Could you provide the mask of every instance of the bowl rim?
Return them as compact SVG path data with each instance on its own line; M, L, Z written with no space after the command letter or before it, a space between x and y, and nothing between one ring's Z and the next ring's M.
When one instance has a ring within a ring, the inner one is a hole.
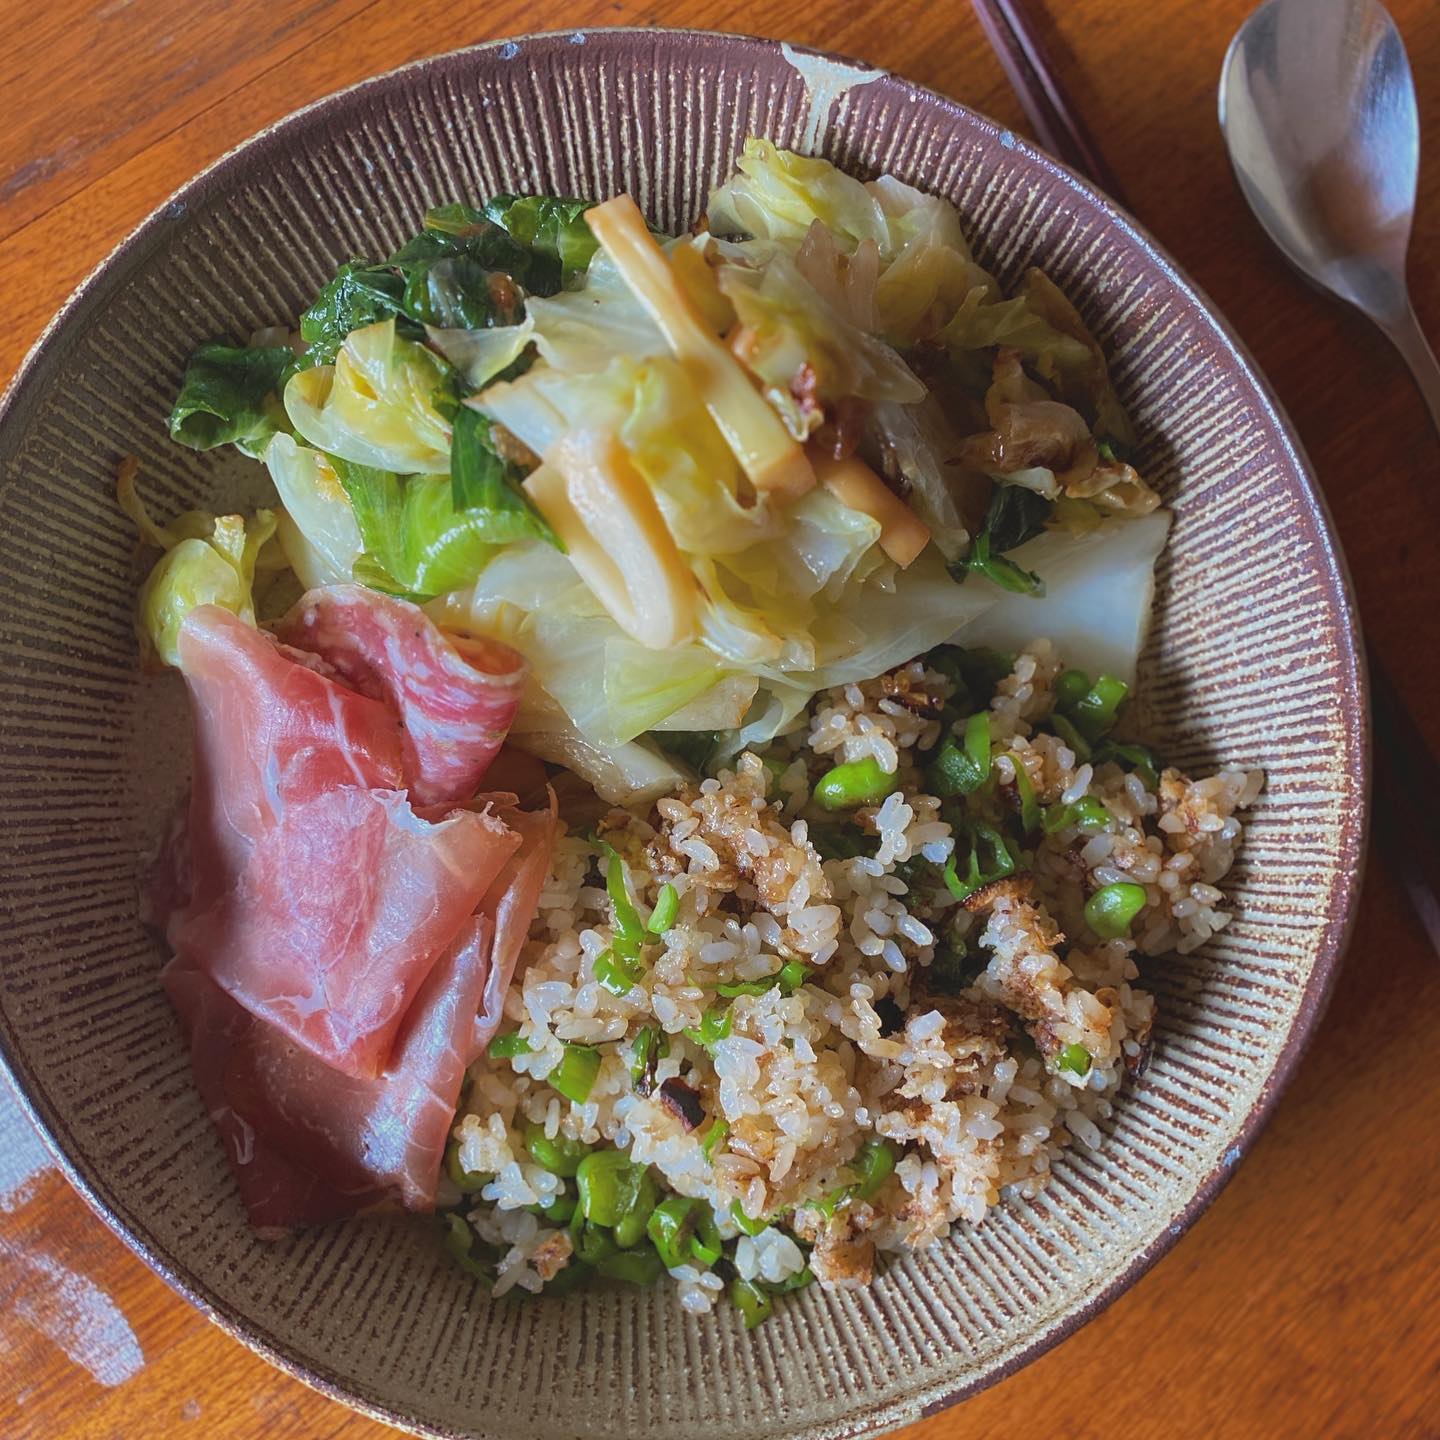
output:
M1223 1155L1170 1223L1098 1289L986 1370L919 1403L914 1393L861 1406L822 1426L827 1440L849 1440L926 1419L1015 1374L1093 1320L1163 1258L1214 1202L1267 1123L1307 1049L1332 996L1339 969L1355 927L1367 855L1372 803L1370 685L1353 583L1331 512L1294 426L1247 346L1209 297L1140 223L1091 181L999 122L939 91L845 54L752 34L687 27L640 25L560 28L505 36L415 59L319 97L267 125L215 158L156 205L82 279L34 341L0 396L0 463L7 461L8 422L21 410L29 382L49 357L70 317L113 270L126 264L158 230L188 213L190 203L225 183L243 155L368 91L402 87L434 68L480 58L507 47L564 41L598 55L639 36L667 43L686 41L787 57L786 52L819 59L872 79L888 78L938 107L957 127L985 134L1074 190L1100 213L1106 228L1124 234L1235 358L1314 522L1314 537L1328 575L1327 597L1336 620L1337 656L1343 687L1343 728L1353 738L1343 770L1353 800L1340 820L1337 849L1341 860L1318 947L1289 1031L1263 1087ZM66 1179L121 1242L190 1305L253 1353L319 1393L371 1418L430 1440L469 1440L470 1432L432 1426L358 1393L334 1370L296 1355L244 1317L231 1313L189 1269L167 1255L159 1243L83 1170L67 1124L13 1042L8 1021L0 1017L0 1071ZM813 1426L777 1431L781 1436L816 1434Z

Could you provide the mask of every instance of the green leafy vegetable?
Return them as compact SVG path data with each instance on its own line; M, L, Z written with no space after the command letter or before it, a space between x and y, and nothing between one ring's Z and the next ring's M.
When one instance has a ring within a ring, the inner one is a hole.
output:
M509 540L532 534L560 548L552 529L530 502L521 487L524 471L498 454L492 441L493 422L472 407L461 405L453 420L450 466L453 506L457 512L483 511L491 517L497 534L504 532Z
M560 262L561 283L567 285L586 270L599 245L584 218L584 212L593 206L594 201L548 196L522 196L502 194L491 198L485 205L485 216L504 229L519 244L534 253Z
M214 343L201 346L190 356L169 422L170 437L193 449L206 450L231 442L253 457L258 457L271 436L289 428L280 395L286 379L295 366L295 356L288 346L245 348Z
M1046 589L1040 577L1007 559L1004 552L1017 548L1042 530L1051 510L1051 502L1027 488L1017 485L998 485L993 493L981 528L975 537L968 555L950 565L952 577L959 580L969 573L981 574L1003 589L1015 593L1042 597Z
M308 347L303 362L307 366L332 364L345 339L352 331L394 318L400 314L405 285L403 277L388 269L353 260L342 266L300 317L299 330Z

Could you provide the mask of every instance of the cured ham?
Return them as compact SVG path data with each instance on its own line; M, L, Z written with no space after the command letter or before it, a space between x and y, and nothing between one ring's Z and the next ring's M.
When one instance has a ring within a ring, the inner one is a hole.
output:
M506 811L505 821L520 834L523 840L482 901L481 911L493 921L494 935L491 964L467 1059L472 1061L479 1056L501 1026L504 1000L538 906L544 882L549 874L558 824L557 800L552 789L546 811Z
M431 1209L465 1066L466 1052L489 969L491 923L483 916L465 921L457 938L433 968L407 1014L388 1067L370 1081L342 1077L237 1004L191 962L177 958L165 971L165 985L189 1035L197 1081L254 1226L263 1236L380 1208Z
M195 716L195 777L191 813L191 904L171 918L168 935L177 956L194 960L231 997L331 1067L357 1078L375 1077L386 1063L407 1010L429 972L520 843L520 837L492 814L458 810L436 821L418 816L400 789L401 749L398 723L389 709L318 672L301 656L217 607L200 607L185 620L178 646Z
M458 637L443 632L415 605L353 585L339 585L309 592L274 628L280 640L321 657L350 687L385 701L399 718L406 784L417 805L466 801L474 795L503 742L516 713L525 675L525 663L515 651L496 641Z

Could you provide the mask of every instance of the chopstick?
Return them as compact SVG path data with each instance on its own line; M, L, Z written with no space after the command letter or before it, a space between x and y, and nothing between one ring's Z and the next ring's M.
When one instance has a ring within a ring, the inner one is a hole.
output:
M1388 674L1372 655L1369 659L1376 807L1376 831L1388 864L1401 883L1433 950L1440 955L1440 846L1435 817L1440 811L1440 766L1421 735ZM1120 203L1125 204L1120 188L1074 105L1070 101L1023 0L971 0L975 12L1040 144L1067 165L1090 179Z
M1041 145L1063 162L1090 179L1123 205L1125 201L1119 186L1077 110L1072 105L1058 79L1058 71L1027 14L1016 0L972 0L974 11Z

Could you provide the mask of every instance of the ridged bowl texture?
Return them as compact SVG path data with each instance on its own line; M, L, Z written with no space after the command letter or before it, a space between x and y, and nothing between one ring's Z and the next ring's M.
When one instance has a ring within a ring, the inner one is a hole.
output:
M1366 708L1353 613L1335 539L1290 430L1224 325L1144 233L1076 178L986 119L895 77L762 41L682 32L596 31L499 43L416 64L310 107L222 159L154 214L81 289L51 326L0 408L0 1051L72 1179L139 1255L249 1346L345 1401L426 1435L528 1438L843 1436L917 1417L1007 1373L1095 1312L1163 1252L1218 1188L1273 1102L1323 1001L1355 896L1366 809ZM1144 444L1138 462L1176 512L1139 699L1141 722L1167 759L1199 771L1223 761L1264 768L1268 778L1230 882L1234 922L1198 953L1148 967L1161 1012L1149 1073L1122 1096L1100 1155L1071 1152L1038 1202L1008 1204L925 1255L893 1263L868 1293L802 1292L752 1335L728 1306L701 1318L684 1315L669 1289L585 1293L549 1303L492 1302L445 1258L430 1227L407 1219L344 1224L268 1245L253 1239L196 1091L179 1030L155 979L164 956L138 923L137 873L186 781L188 737L181 686L139 674L130 623L137 575L134 534L112 502L116 462L133 453L156 513L253 498L259 467L171 444L164 424L187 353L199 341L289 320L346 257L388 253L434 204L510 190L634 196L662 229L686 228L750 132L823 154L860 174L888 172L954 200L982 259L1008 281L1037 262L1076 300L1106 348Z

